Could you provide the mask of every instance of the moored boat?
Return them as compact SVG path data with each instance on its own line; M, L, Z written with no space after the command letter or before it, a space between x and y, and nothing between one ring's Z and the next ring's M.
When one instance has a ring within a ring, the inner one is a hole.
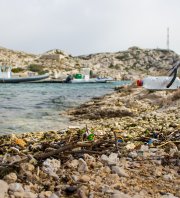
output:
M49 76L49 74L38 75L23 77L12 76L11 67L3 66L1 66L0 69L0 83L13 83L28 82L32 82L39 81L45 79L47 79Z
M79 73L74 75L73 76L69 75L68 76L64 82L69 83L104 83L108 82L113 81L113 78L107 77L108 78L104 77L106 78L94 77L90 77L90 70L88 68L84 68L83 71L83 73Z
M71 80L70 83L104 83L109 82L114 80L111 78L96 78L82 79L75 79L75 78Z

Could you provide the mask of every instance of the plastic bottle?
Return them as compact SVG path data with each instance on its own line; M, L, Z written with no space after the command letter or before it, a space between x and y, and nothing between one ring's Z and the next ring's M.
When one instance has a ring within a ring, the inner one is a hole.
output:
M149 76L147 77L146 77L142 80L137 80L137 84L138 86L142 86L147 89L154 90L172 90L179 89L180 87L180 81L179 77L176 77L175 81L172 84L168 89L167 86L171 81L172 79L172 77L164 76L156 76L158 77L153 76Z

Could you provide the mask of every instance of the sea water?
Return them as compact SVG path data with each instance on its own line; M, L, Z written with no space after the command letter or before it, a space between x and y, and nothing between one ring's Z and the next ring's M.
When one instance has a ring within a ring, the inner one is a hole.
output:
M63 112L71 108L79 106L79 105L88 101L94 97L98 97L114 91L115 86L129 83L129 81L118 81L120 82L85 84L75 84L53 83L30 83L8 84L0 84L0 135L14 133L34 132L38 131L59 130L65 128L71 124L67 116Z

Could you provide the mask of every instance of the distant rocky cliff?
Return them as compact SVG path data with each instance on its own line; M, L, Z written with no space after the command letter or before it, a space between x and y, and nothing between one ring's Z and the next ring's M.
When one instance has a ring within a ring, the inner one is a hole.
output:
M137 77L147 75L161 75L167 73L167 71L179 57L175 52L161 49L141 49L137 47L132 47L127 50L111 53L109 52L78 56L72 56L58 49L52 50L40 55L30 54L23 52L15 51L4 48L0 48L0 65L10 65L14 68L21 67L25 70L29 70L29 66L32 65L40 67L44 70L48 70L51 74L51 78L65 78L67 74L77 73L82 67L87 67L91 68L93 72L99 76L110 76L117 79L134 79Z

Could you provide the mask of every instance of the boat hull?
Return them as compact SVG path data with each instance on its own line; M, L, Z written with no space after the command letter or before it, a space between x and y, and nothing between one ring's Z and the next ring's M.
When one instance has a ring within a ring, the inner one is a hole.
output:
M49 74L46 74L42 75L27 77L18 77L14 78L16 77L12 78L14 77L10 78L0 78L0 83L15 83L28 82L32 82L39 81L45 79L49 77Z
M92 78L88 79L73 79L68 82L70 83L104 83L112 81L114 79L108 78Z

